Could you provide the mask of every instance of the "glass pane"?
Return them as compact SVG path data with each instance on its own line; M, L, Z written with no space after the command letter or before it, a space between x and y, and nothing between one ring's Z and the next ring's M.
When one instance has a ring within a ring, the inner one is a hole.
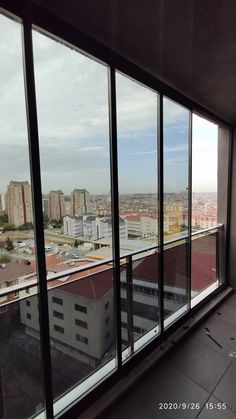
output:
M169 324L171 318L175 319L182 312L181 308L186 308L187 300L188 270L188 247L186 239L180 240L180 238L188 236L188 212L189 208L188 199L189 195L188 191L189 169L189 111L171 100L164 98L163 103L163 121L164 145L163 143L164 155L164 239L165 244L164 251L164 309L166 317L173 315L165 324Z
M0 144L1 148L0 159L0 334L0 362L1 368L0 399L4 410L4 418L24 418L32 415L43 407L43 394L41 374L41 361L39 336L32 335L30 328L26 327L21 310L20 296L16 287L25 284L30 281L36 282L35 244L34 237L33 216L28 144L24 84L22 53L21 24L4 16L0 15L0 113L1 117L0 130ZM27 306L27 313L33 322L33 315L38 321L37 304L35 312L31 313L31 308ZM2 295L7 289L10 294ZM37 301L37 295L33 298Z
M47 269L51 279L55 274L64 273L64 277L56 282L57 286L63 283L63 287L52 291L49 284L51 350L53 370L53 384L54 398L58 397L93 373L115 356L114 343L114 317L112 265L109 265L109 272L92 266L98 261L112 257L112 238L111 215L109 139L108 77L107 67L58 42L35 31L33 37L35 64L41 159L44 200L45 237L47 257ZM83 274L74 274L75 270L79 271L85 265L91 265L91 269ZM85 275L87 279L70 284L72 280L79 278ZM57 365L58 359L65 365L59 372ZM106 241L106 248L100 241ZM95 378L91 386L99 379ZM101 273L96 276L96 269Z
M192 253L191 276L191 284L192 288L191 293L192 299L199 293L203 291L207 288L214 283L218 283L217 253L217 248L218 232L210 234L197 236L193 237L192 242Z
M112 266L107 264L96 268L91 268L83 272L64 277L60 280L51 281L49 284L49 305L51 346L53 377L54 398L56 398L83 380L103 365L111 360L115 355L114 313L113 298L113 271ZM61 367L57 368L59 362Z
M186 305L188 301L187 293L188 285L188 268L187 264L189 252L188 240L183 239L181 241L165 245L164 248L164 316L166 320L164 325L168 325L187 309Z
M125 359L141 346L148 342L154 336L159 333L159 315L158 292L158 283L157 279L158 267L158 253L155 253L147 251L132 258L127 258L124 266L122 263L121 276L121 295L122 339L122 346L124 350L123 359Z
M122 260L121 278L122 294L122 337L123 349L128 348L123 354L123 360L152 337L148 335L148 331L156 329L154 333L158 332L159 315L158 300L158 283L157 254L150 256L149 251L143 252L144 249L154 248L158 243L158 190L157 183L158 179L157 168L157 120L159 95L135 81L121 74L116 73L117 103L118 162L119 186L120 234L120 256L129 255L140 250L140 254L129 259ZM122 225L126 227L126 235L121 229Z
M22 299L9 304L0 304L0 385L1 417L8 419L13 419L17 418L22 419L29 417L43 409L42 383L41 366L40 342L39 327L38 297L29 295L36 290L29 290L20 292L20 297L27 294L27 298ZM7 299L15 300L15 294L10 294Z
M218 126L215 124L197 115L193 114L192 150L192 230L195 231L207 229L217 226L218 210L217 196L218 178ZM212 232L213 234L194 236L192 240L192 259L191 263L192 279L192 287L191 294L193 298L213 284L218 285L218 274L219 256L216 252L218 245L218 232ZM223 248L220 253L223 254Z
M213 227L217 225L217 181L218 159L218 126L215 124L197 115L193 114L192 133L192 229L195 231Z

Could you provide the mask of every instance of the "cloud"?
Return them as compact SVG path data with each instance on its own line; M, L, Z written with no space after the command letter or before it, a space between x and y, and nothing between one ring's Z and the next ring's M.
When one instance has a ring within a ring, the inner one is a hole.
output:
M134 156L137 155L150 155L157 154L157 150L148 150L150 151L146 150L148 151L133 152L127 154L132 155Z
M110 186L109 136L108 75L107 67L64 45L34 31L33 36L37 105L43 192L56 188L62 188L67 194L75 187L85 187L93 193L109 192ZM20 24L0 15L0 52L1 56L0 77L0 143L1 147L0 162L0 191L4 191L10 179L29 180L29 168L27 128L22 57L21 28ZM123 173L120 173L120 185L130 191L149 191L150 185L156 181L149 170L150 160L156 153L157 129L157 114L158 94L129 78L117 73L116 84L117 92L117 121L119 160ZM188 133L189 110L165 98L164 103L164 135L168 134L165 146L165 163L167 167L186 165L186 157L180 156L181 152L188 151L185 137ZM217 128L213 123L210 127L208 122L194 115L193 120L193 150L203 149L208 161L214 153ZM196 168L205 157L196 151ZM135 156L146 156L141 165ZM170 153L178 153L177 157Z
M173 147L164 147L164 153L173 152L177 152L186 151L188 150L188 146L186 145L177 145Z

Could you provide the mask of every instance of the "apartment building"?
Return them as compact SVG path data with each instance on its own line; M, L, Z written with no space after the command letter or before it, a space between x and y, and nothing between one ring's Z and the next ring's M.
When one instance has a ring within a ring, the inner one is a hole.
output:
M6 208L8 216L8 222L15 225L17 227L26 223L33 222L32 203L31 188L28 181L18 182L20 181L11 181L7 188L6 197Z
M70 214L72 217L76 216L80 216L84 214L84 213L88 213L91 212L92 207L91 205L91 201L89 192L85 189L74 189L72 193L71 194L71 203Z
M61 281L52 281L49 285L49 311L51 320L50 325L50 336L53 348L57 349L95 368L103 358L107 351L113 352L114 336L114 313L112 271L110 265L106 265L101 268L93 268L81 275L77 274L68 275L61 288L52 289ZM39 339L38 299L29 295L29 297L20 302L20 315L22 324L26 326L26 333ZM57 263L53 269L59 272L71 267L67 264ZM84 274L88 278L82 278ZM80 277L80 281L74 281Z
M61 220L63 217L65 213L65 208L64 195L62 191L60 190L54 190L56 191L51 191L48 195L48 214L49 220Z

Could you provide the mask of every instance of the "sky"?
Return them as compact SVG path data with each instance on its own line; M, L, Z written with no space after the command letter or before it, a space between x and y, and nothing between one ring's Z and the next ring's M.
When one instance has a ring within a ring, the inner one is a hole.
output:
M33 37L37 107L39 132L42 187L44 194L53 189L62 189L67 195L75 188L87 188L91 194L110 193L108 79L108 71L106 66L35 31ZM159 97L157 93L122 75L117 73L117 114L119 186L120 193L157 193L157 109ZM10 180L30 180L22 58L21 25L1 15L0 17L0 193L5 191ZM188 110L168 99L164 99L164 188L166 192L182 192L188 187ZM194 115L193 120L193 191L198 192L211 192L216 190L217 162L217 126Z

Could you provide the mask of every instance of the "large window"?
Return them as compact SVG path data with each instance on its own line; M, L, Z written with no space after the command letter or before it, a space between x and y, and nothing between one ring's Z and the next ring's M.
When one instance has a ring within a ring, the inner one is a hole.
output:
M144 73L137 69L137 80L130 77L128 67L115 69L110 62L104 63L62 40L35 27L30 34L27 22L22 43L20 22L0 15L0 146L0 403L5 419L32 417L44 409L53 408L55 416L116 371L146 345L160 336L164 330L225 281L227 222L229 142L229 128L213 123L155 90L155 84L147 74L148 86L144 84ZM38 202L42 199L43 217L34 218L40 208L34 208L32 189ZM119 211L119 246L113 227L117 208ZM34 105L32 109L25 106L25 90ZM42 183L42 196L35 174L35 166ZM35 220L37 224L37 236L34 231ZM38 281L41 293L38 299ZM27 59L23 65L22 56Z
M110 185L109 120L108 93L108 71L107 67L73 49L42 34L34 31L33 37L41 160L41 168L44 210L45 236L47 255L47 268L49 275L54 273L58 274L91 264L92 273L96 273L92 266L98 259L112 258L112 235ZM114 321L110 323L110 338L106 340L102 301L106 295L109 299L110 311L113 320L114 316L112 269L103 273L104 266L99 274L74 282L82 276L87 276L89 271L79 274L68 274L62 279L64 286L52 291L49 282L50 308L50 328L52 364L56 366L52 371L54 397L57 397L81 381L115 356ZM60 304L64 320L63 327L56 325L53 328L55 304ZM69 371L58 371L57 362L65 358L65 353L73 371L70 377ZM83 327L88 335L80 336L78 326ZM82 313L81 319L74 320L75 310ZM99 249L101 240L106 243L106 247ZM86 323L83 317L86 313Z
M122 261L121 279L122 313L122 323L127 325L122 328L122 336L123 348L129 347L129 351L125 353L124 358L130 353L150 339L152 333L157 335L159 322L158 293L152 290L158 290L158 258L157 247L151 251L155 253L151 255L149 249L158 244L158 138L157 131L158 105L159 97L156 93L124 75L117 73L116 78L117 106L118 165L119 185L120 227L120 255L136 252L140 249L147 249L147 251L141 252L130 259ZM140 339L150 331L153 331L146 338ZM145 288L149 290L149 293L141 291ZM122 227L123 224L126 228L125 235Z
M25 300L19 301L26 296L25 290L19 293L15 288L29 281L37 284L36 268L33 211L32 201L27 129L22 52L21 24L4 16L0 15L0 153L0 291L6 294L0 298L0 403L1 407L0 416L9 419L30 417L43 408L44 404L40 342L31 331L35 324L39 327L38 297L29 297ZM37 292L36 285L32 291ZM28 289L28 293L31 293L32 289Z

